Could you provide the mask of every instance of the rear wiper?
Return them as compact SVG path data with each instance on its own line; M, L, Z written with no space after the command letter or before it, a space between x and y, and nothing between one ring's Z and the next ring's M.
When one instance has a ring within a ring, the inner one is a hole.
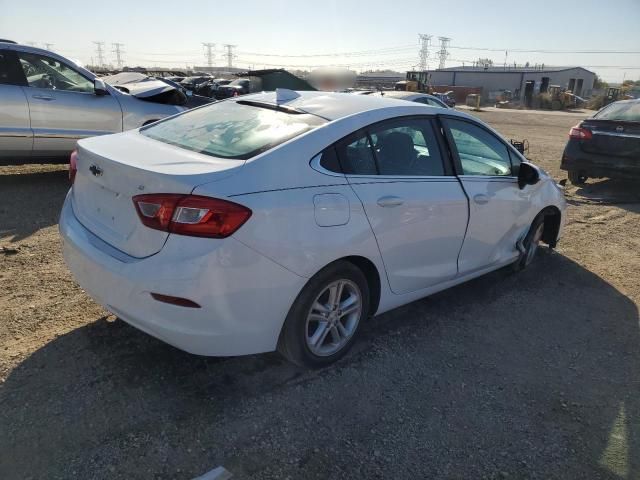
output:
M251 106L268 109L290 114L303 114L308 113L290 106L274 104L265 102L246 100L240 100L235 103L243 105Z

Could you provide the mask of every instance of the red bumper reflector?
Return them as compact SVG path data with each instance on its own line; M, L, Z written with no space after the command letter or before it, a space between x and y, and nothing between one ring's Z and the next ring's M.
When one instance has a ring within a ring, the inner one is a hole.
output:
M151 296L156 300L165 303L172 304L178 306L190 308L201 308L200 305L188 299L160 294L151 292Z

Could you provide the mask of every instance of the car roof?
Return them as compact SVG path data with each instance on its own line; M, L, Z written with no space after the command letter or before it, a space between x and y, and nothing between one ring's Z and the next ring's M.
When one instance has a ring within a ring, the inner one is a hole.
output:
M281 104L285 106L296 109L331 120L335 120L362 112L387 108L392 106L416 108L416 113L421 113L428 109L436 110L436 108L417 103L411 103L403 100L374 95L354 95L349 93L316 91L296 91L299 97ZM256 94L242 96L239 100L247 100L272 104L276 104L276 92L264 92Z

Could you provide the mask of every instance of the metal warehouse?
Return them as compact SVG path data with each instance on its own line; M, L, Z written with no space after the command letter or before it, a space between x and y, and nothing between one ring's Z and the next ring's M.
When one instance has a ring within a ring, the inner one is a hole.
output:
M526 100L536 94L546 92L549 86L556 85L571 91L578 96L587 97L591 95L594 85L596 74L582 67L556 67L550 68L542 66L526 67L465 66L445 68L432 71L415 71L407 72L407 80L416 80L424 84L443 86L457 86L478 87L482 88L482 97L486 100L492 100L500 93L506 90L512 91L514 97Z

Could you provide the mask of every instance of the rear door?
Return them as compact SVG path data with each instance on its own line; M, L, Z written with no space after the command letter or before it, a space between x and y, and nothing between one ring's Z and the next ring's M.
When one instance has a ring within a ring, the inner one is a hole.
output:
M527 220L531 191L530 185L520 191L517 180L519 159L510 153L510 148L492 132L474 121L455 117L443 117L443 121L454 156L460 180L469 199L470 218L465 240L459 255L458 264L460 274L467 274L517 258L518 252L516 245Z
M8 50L0 50L0 158L3 163L23 161L31 156L33 140L33 135L30 124L29 109L27 99L21 87L26 83L14 51Z
M66 155L73 150L78 139L122 131L122 112L119 102L111 95L98 96L94 92L93 81L66 64L52 57L33 53L18 51L17 54L27 82L23 89L28 101L34 138L33 149L33 156L57 156Z
M404 117L380 123L344 139L336 148L342 169L354 191L362 203L379 246L392 292L399 294L420 290L454 278L457 274L457 257L464 238L468 212L467 200L459 182L443 159L441 138L428 116Z

